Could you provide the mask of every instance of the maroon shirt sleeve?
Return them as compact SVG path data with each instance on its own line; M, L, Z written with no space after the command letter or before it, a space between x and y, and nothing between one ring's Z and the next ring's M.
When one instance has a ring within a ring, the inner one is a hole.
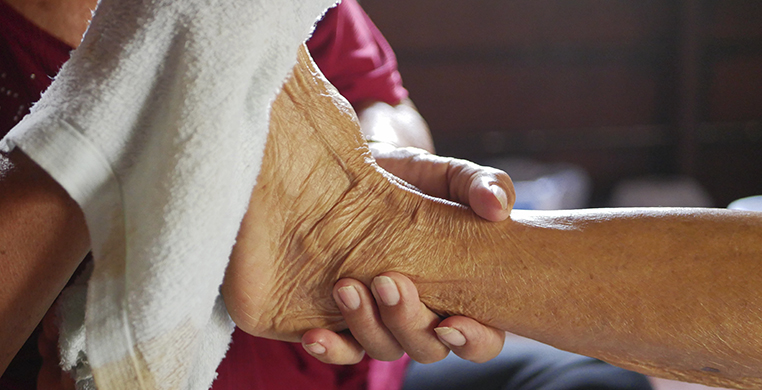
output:
M389 44L377 28L355 0L344 0L340 5L328 11L307 44L316 63L328 79L353 106L368 101L381 101L394 106L409 95L402 85L401 77L398 71L396 58Z

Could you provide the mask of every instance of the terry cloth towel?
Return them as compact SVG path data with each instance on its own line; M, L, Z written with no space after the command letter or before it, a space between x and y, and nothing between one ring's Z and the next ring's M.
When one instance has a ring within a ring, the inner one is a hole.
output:
M210 0L101 0L82 43L31 112L0 144L4 151L19 147L63 186L84 211L90 234L95 263L88 285L84 325L84 341L68 344L84 346L84 351L64 351L64 355L77 357L79 365L90 364L98 389L208 389L229 341L232 325L219 294L225 268L260 167L267 134L269 106L296 60L297 47L308 37L317 19L336 0Z

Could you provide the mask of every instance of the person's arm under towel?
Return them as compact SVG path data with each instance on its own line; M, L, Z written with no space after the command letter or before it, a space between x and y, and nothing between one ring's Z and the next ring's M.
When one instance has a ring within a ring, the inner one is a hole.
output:
M89 237L82 212L78 206L52 178L20 151L15 151L9 154L0 153L0 228L0 371L4 371L7 365L43 316L89 249Z

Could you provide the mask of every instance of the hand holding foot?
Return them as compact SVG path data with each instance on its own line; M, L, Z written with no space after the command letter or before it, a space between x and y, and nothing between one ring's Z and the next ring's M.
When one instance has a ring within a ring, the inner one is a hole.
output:
M368 286L372 276L390 269L413 275L422 273L437 251L427 250L437 223L431 219L436 213L418 212L431 207L451 210L458 219L476 220L472 213L463 206L426 196L376 165L361 137L351 108L319 74L306 53L302 52L293 76L273 105L270 133L263 165L227 271L223 292L231 314L241 328L253 335L295 341L308 329L323 327L333 330L343 330L347 326L331 296L334 283L342 277L356 276ZM432 157L425 164L435 167L446 177L444 188L431 190L461 199L472 196L481 197L499 211L491 213L495 219L504 218L510 211L513 195L510 179L504 173L475 171L470 163L455 161L449 165ZM506 199L495 197L495 192L484 189L494 185L500 186ZM454 214L445 214L438 216L446 219Z
M452 316L443 320L421 303L415 287L410 279L396 272L390 272L373 279L370 289L355 279L342 279L334 287L334 297L352 333L345 332L335 333L325 329L312 329L302 337L302 343L307 351L323 362L334 364L353 364L359 361L365 353L378 360L395 360L405 352L413 359L422 363L431 363L443 359L451 350L462 358L476 362L483 362L494 358L501 350L505 336L505 331L483 325L468 317Z
M436 362L446 357L450 350L462 358L476 362L483 362L494 358L501 350L505 336L505 331L483 325L468 317L452 316L443 320L420 302L417 291L409 279L399 273L391 273L384 276L400 288L400 298L398 304L390 306L377 299L374 301L370 290L357 280L341 279L334 289L334 298L348 325L350 332L335 333L324 329L309 330L301 339L306 350L323 362L334 364L353 364L359 361L365 353L378 360L395 360L405 352L415 360L422 363ZM437 156L417 148L398 148L386 143L370 143L370 149L377 163L383 168L429 195L459 202L471 207L480 217L494 221L501 221L508 218L515 196L510 178L504 172L462 160ZM375 278L371 286L376 285L381 278Z

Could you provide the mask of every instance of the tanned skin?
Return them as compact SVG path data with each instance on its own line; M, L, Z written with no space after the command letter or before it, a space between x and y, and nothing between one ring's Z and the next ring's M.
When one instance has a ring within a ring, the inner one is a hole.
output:
M0 368L3 372L18 350L34 329L89 250L89 237L83 214L78 206L52 178L20 151L16 150L8 155L0 153L0 233L0 320Z
M651 375L736 388L759 388L762 384L762 286L762 215L755 213L705 209L609 209L548 212L514 212L509 220L499 223L487 223L462 206L421 195L378 167L370 156L350 108L326 82L303 50L294 74L273 106L271 128L264 162L222 290L234 320L242 329L256 335L295 341L307 329L321 327L337 330L346 327L330 294L337 278L352 277L370 286L373 275L393 270L413 279L423 303L442 315L463 314L489 325Z

